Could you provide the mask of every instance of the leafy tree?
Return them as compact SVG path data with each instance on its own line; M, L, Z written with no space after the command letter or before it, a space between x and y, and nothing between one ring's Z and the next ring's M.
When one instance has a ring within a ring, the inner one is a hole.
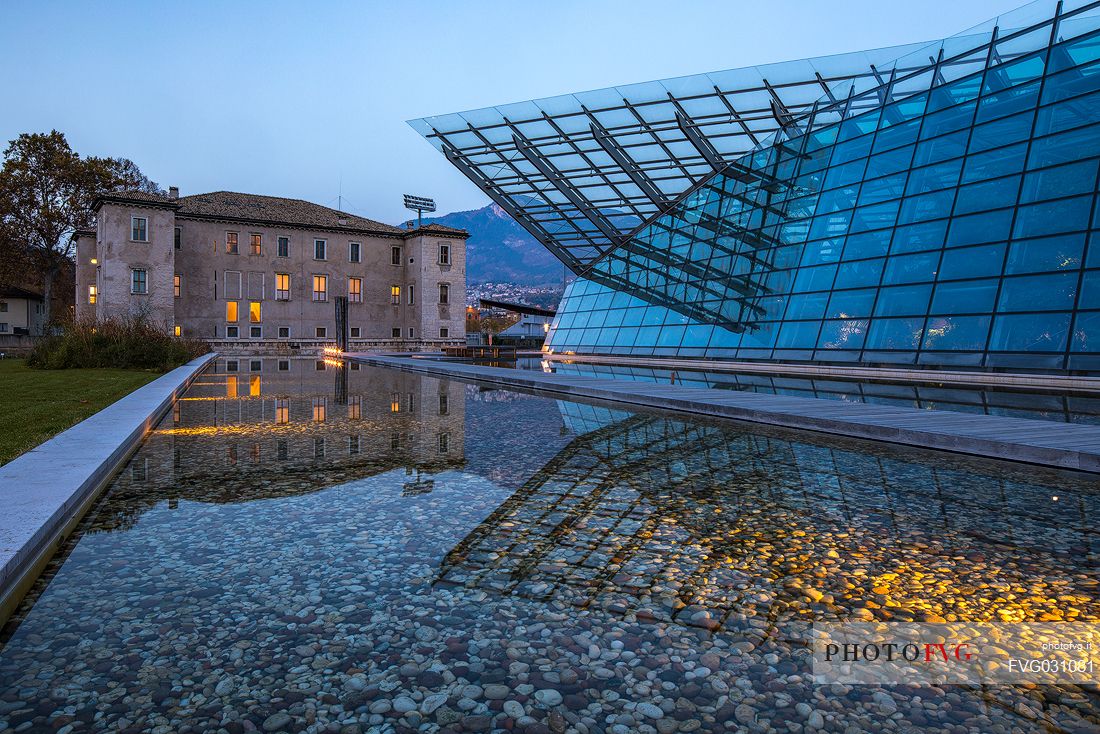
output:
M94 220L93 204L96 198L112 191L139 190L151 193L162 193L158 186L144 175L132 161L123 158L81 157L71 149L63 134L55 130L48 133L25 133L9 143L0 172L0 263L0 278L7 279L21 272L23 278L36 274L42 281L47 324L50 320L50 304L55 282L64 265L74 257L71 236L76 229L91 226Z

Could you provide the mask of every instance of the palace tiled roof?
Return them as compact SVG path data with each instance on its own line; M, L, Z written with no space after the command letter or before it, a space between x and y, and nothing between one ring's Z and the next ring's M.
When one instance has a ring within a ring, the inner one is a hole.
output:
M406 238L420 231L431 234L467 236L467 231L434 223L424 226L419 230L402 228L309 202L305 200L225 191L220 191L181 197L177 199L138 191L111 193L100 198L99 203L106 201L131 202L141 204L170 206L177 209L177 216L188 218L213 219L254 223L260 225L282 225L395 236Z

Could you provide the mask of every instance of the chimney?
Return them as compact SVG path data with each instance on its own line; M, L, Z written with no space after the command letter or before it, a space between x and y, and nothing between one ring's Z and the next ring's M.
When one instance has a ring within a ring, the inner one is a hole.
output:
M179 199L179 188L175 186L170 186L168 192L168 198L174 200Z

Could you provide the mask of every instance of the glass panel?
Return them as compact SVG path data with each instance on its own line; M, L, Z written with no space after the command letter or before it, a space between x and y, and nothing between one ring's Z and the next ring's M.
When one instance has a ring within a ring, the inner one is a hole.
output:
M932 285L923 285L892 287L881 288L875 308L874 316L924 315L927 311Z
M1096 188L1097 160L1094 159L1029 173L1025 178L1020 200L1020 204L1038 201L1095 192Z
M964 281L937 284L930 311L935 314L984 313L992 312L997 292L999 281L995 279L988 280Z
M1065 312L1060 314L1020 314L997 316L994 321L990 342L990 351L1057 352L1065 351L1070 315Z
M847 318L869 316L876 298L876 289L871 288L860 290L836 291L832 293L826 315L830 318Z
M947 317L930 316L927 321L922 348L926 350L970 350L979 351L985 349L991 317L987 316Z
M1029 237L1087 229L1093 199L1090 195L1075 198L1022 206L1018 210L1017 218L1013 233L1014 237Z
M1020 176L1009 177L976 183L959 188L954 213L959 215L1011 206L1016 203L1020 185Z
M934 280L936 268L939 261L940 252L931 252L912 255L894 256L889 259L883 280L883 284L899 284Z
M1077 234L1014 242L1010 247L1008 261L1005 270L1006 274L1011 274L1075 269L1080 267L1085 240L1085 234Z
M882 319L872 319L865 347L867 349L905 349L910 350L918 348L923 331L924 317L918 318Z
M1078 284L1078 274L1074 272L1034 276L1010 277L1004 280L998 304L998 311L1046 311L1072 308Z
M938 274L940 280L968 278L997 275L1001 274L1006 248L1005 244L992 245L948 250L944 251Z
M1083 352L1100 353L1100 311L1094 312L1083 312L1078 314L1074 328L1072 351L1078 353Z

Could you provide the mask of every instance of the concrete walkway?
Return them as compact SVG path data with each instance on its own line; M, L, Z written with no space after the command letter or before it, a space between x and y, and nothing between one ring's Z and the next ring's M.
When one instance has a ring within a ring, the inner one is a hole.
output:
M473 365L466 363L388 355L353 353L344 356L357 362L498 384L502 386L551 393L567 398L588 398L767 424L1040 465L1100 473L1100 426L1052 422L1006 417L783 396L641 382L595 378Z
M170 407L175 399L217 355L211 353L190 362L147 384L0 468L0 507L4 508L0 522L0 625L6 620L53 553L83 515L94 499Z

